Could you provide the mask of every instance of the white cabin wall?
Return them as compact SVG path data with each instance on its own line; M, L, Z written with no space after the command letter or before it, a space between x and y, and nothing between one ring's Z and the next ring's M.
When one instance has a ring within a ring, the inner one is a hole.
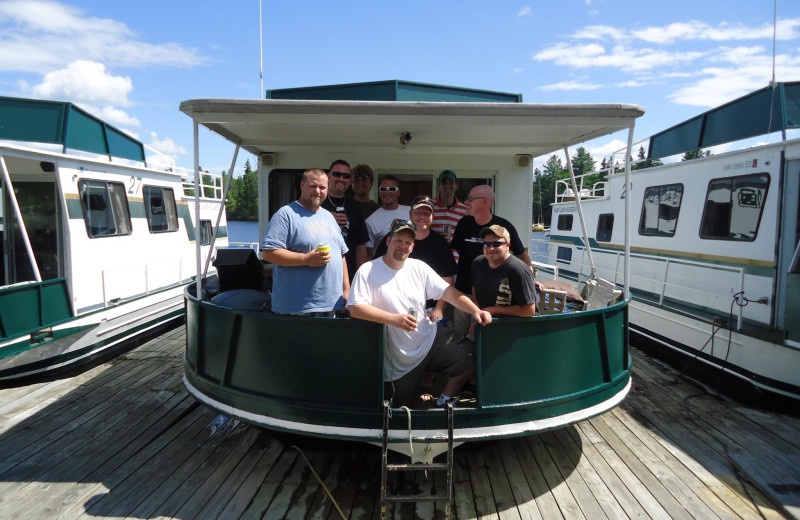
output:
M398 153L392 154L369 152L326 152L313 153L283 152L275 154L275 165L265 168L259 160L259 200L268 200L268 174L273 169L306 169L312 167L326 169L334 160L345 159L352 166L363 163L372 167L378 177L383 174L419 175L431 179L435 196L438 174L445 169L453 170L459 178L493 178L497 197L494 212L510 221L517 229L526 248L530 248L530 232L532 209L532 170L530 166L519 168L515 166L515 155L472 155L467 153L450 155L426 155L422 153ZM261 205L259 209L259 235L263 237L268 221L268 209ZM373 186L372 199L378 201L376 181Z

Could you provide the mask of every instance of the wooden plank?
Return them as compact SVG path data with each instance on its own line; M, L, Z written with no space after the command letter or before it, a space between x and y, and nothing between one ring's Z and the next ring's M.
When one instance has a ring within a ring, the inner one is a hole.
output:
M719 493L729 498L732 494L728 488L706 471L689 456L684 451L676 453L663 445L658 439L665 435L658 430L653 431L654 425L649 428L643 427L641 421L634 421L633 417L640 417L638 413L629 415L618 409L614 409L611 413L627 426L631 433L639 439L690 489L720 518L734 520L742 517L716 494Z
M623 422L613 413L601 416L601 420L605 422L618 438L650 473L655 476L658 480L691 516L696 519L708 519L713 520L719 517L702 501L698 498L690 487L680 479L664 461L654 454L650 444L646 444L630 432L629 427L630 420Z
M687 453L690 459L694 460L726 486L734 491L732 495L715 485L715 493L734 508L740 515L749 514L764 515L771 518L780 518L773 509L769 508L763 497L758 494L754 497L757 505L752 504L741 497L747 497L750 492L745 488L721 453L712 448L711 445L718 445L717 441L691 421L669 415L664 409L657 406L642 395L637 395L622 404L625 409L634 406L636 410L668 437L670 443L679 446L681 451Z
M600 505L595 497L587 486L582 475L577 469L576 465L572 462L552 432L546 432L541 435L542 442L548 451L571 493L586 518L593 519L598 519L607 518L605 511ZM614 518L617 516L613 516L609 518Z
M469 446L465 448L468 465L470 479L473 484L472 487L476 517L479 520L497 517L497 509L493 498L491 486L487 469L481 451L475 446Z
M541 435L532 435L525 438L531 449L553 497L556 501L561 513L565 518L572 519L586 518L581 509L577 501L571 492L556 464L544 445Z
M324 493L320 486L320 482L313 473L309 470L308 475L299 487L297 492L290 506L285 515L285 520L301 520L305 519L311 508L317 493ZM324 479L328 469L332 461L331 450L320 450L311 453L309 459L311 466L320 479ZM371 518L368 514L362 518Z
M683 399L679 402L652 387L647 393L648 397L659 409L659 413L668 415L674 420L679 422L691 431L716 452L721 465L728 468L727 472L726 483L735 488L740 488L745 495L748 491L743 489L741 483L733 472L724 455L729 451L746 451L766 458L770 458L775 449L771 444L760 441L754 441L750 444L752 437L748 432L739 432L736 426L726 421L710 422L705 419L706 414L695 408L698 400L692 400L692 408L687 408L683 403ZM761 493L751 491L759 507L765 506L770 507L763 496L756 496ZM791 474L785 462L772 459L786 475ZM640 384L646 388L655 385L655 381L651 381L644 377ZM682 385L673 385L672 389L678 395L682 395L683 391L674 388ZM732 431L720 428L719 423L725 423Z
M211 504L205 506L209 511L207 517L203 512L198 516L209 518L240 518L257 493L259 488L277 460L286 448L283 443L265 433L262 437L267 444L260 457L252 456L256 463L247 474L244 480L235 493L227 503L219 514L215 516L211 514Z
M264 515L273 499L286 475L290 470L298 456L296 450L284 448L279 457L268 473L254 496L252 501L239 518L242 520L253 519L259 519Z
M576 428L570 427L550 432L554 439L558 444L558 448L561 452L559 466L570 466L574 468L574 473L580 475L586 487L585 493L589 493L608 518L612 519L621 518L627 516L621 504L617 502L615 496L606 485L598 473L590 463L587 457L582 454L580 449L575 443L569 432ZM579 500L582 509L587 516L591 515L583 505L583 501ZM571 486L575 495L579 493Z
M603 496L608 492L625 512L617 518L645 519L650 517L628 488L600 454L588 435L579 426L574 426L556 434L570 457L575 461L581 459L575 464L580 467L585 464L590 465L600 481L592 486L602 498L597 499L602 503L606 500ZM606 444L593 428L587 428L594 438L600 439L594 442ZM571 439L573 443L572 447L565 447ZM608 505L608 510L612 510L612 506ZM662 510L665 518L667 513Z
M200 512L214 495L219 486L230 478L232 472L241 461L250 456L251 449L262 432L258 427L241 424L231 431L229 435L219 439L214 451L192 475L181 484L161 509L169 516L181 518L197 518Z
M775 471L775 466L754 455L733 452L728 455L733 464L755 485L788 517L796 520L800 520L800 480L793 478L786 479L783 473Z
M520 461L520 466L525 476L525 478L535 500L536 505L544 519L551 519L563 517L562 513L559 508L558 504L550 490L528 442L523 438L514 438L511 442L515 453Z
M475 510L473 490L474 485L469 473L469 463L466 452L465 447L454 451L453 484L453 515L458 518L475 518L477 515Z
M534 494L529 485L511 442L502 442L498 451L516 504L518 508L522 520L542 520L542 515L537 506Z
M669 513L650 489L644 485L632 468L627 465L625 461L605 439L603 441L593 443L599 454L646 512L649 517L660 520L664 520L672 518ZM588 435L597 435L601 433L591 421L584 421L577 426Z
M489 444L483 452L485 466L487 471L494 501L498 516L501 520L520 520L521 516L514 498L502 460L500 449L501 442L494 442Z
M327 519L330 515L335 514L335 508L327 494L320 488L316 494L308 509L308 520L322 520ZM342 452L338 450L332 450L331 455L331 461L325 472L320 474L325 486L332 495L335 491L338 477L341 466L346 462Z

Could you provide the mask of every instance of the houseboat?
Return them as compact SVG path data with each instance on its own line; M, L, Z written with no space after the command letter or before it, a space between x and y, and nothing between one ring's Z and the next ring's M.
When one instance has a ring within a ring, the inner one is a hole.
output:
M94 361L119 353L167 328L177 326L184 316L183 287L197 277L197 247L203 253L211 252L214 241L219 245L227 245L221 178L203 174L199 189L178 172L148 167L143 144L71 103L1 97L0 102L0 346L0 385L13 386L77 370Z
M587 236L581 231L575 198L568 182L557 183L548 262L558 266L560 275L576 280L591 276L587 254L591 251L597 275L612 281L622 279L622 257L625 223L624 202L631 201L630 328L634 343L651 349L699 375L712 385L747 399L758 398L763 405L781 401L796 407L800 394L800 226L797 209L800 198L800 139L786 139L787 132L800 127L800 82L774 84L695 117L655 135L647 141L648 157L634 166L630 182L613 165L597 183L588 182L589 174L577 179Z
M207 288L205 278L186 288L187 342L185 361L185 385L197 399L223 414L272 429L314 436L389 444L391 448L409 453L409 442L418 447L414 459L425 460L442 451L445 444L513 436L562 427L602 413L616 406L631 388L628 347L628 301L608 299L597 307L525 318L499 318L476 331L477 390L474 405L454 409L451 429L444 409L387 409L383 391L384 325L352 319L308 318L270 314L261 303L242 307L218 301L217 286L269 293L269 268L253 255L242 255L230 277L220 269L218 282ZM259 157L260 229L262 236L273 212L297 198L301 172L312 167L326 168L337 158L370 165L378 177L388 174L398 177L403 197L435 193L437 176L445 168L457 172L461 191L478 184L491 184L497 196L494 210L526 233L532 221L532 158L622 130L630 134L643 109L630 105L548 105L523 103L520 95L397 81L270 91L264 100L200 99L183 101L180 109L192 118L195 130L203 126Z

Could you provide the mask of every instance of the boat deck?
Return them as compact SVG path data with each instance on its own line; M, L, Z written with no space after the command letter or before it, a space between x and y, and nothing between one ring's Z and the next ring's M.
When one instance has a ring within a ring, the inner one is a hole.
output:
M217 414L189 397L182 383L183 327L160 336L124 356L72 378L15 389L0 390L0 517L5 519L64 518L244 518L337 519L342 514L349 519L379 519L380 449L366 444L324 441L271 433L233 420L212 429ZM454 518L545 519L692 518L767 518L800 517L800 419L720 401L634 350L634 387L623 405L600 417L558 431L507 440L463 445L455 450ZM419 472L403 476L394 485L403 493L442 491L445 475ZM388 518L431 519L444 517L443 504L420 503L389 506ZM332 494L337 505L325 495L315 472Z

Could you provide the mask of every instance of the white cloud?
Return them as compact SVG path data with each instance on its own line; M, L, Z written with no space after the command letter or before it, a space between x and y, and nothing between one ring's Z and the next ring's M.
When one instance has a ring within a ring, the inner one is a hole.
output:
M604 157L606 158L610 157L613 153L621 150L624 151L628 143L619 139L614 139L602 145L592 146L587 146L587 149L594 159L598 161L598 166L599 168L599 163ZM624 161L624 153L619 156L615 157L616 160ZM574 150L571 150L570 154L574 154Z
M532 8L531 10L530 6L525 6L518 12L516 16L519 17L530 15L532 12Z
M537 89L544 91L555 91L594 90L604 87L600 84L584 83L577 81L567 81L541 86Z
M69 64L66 68L46 73L41 83L30 88L30 92L36 97L50 99L61 99L98 106L103 105L113 105L126 106L131 105L127 97L133 89L131 77L109 75L102 63L83 60L78 60Z
M155 65L173 67L191 67L204 63L206 59L198 55L197 50L185 47L177 43L153 44L141 41L136 33L123 23L108 19L85 16L81 9L49 0L10 0L0 2L0 71L12 71L38 73L46 72L63 66L65 62L84 60L101 62L114 66L140 67Z
M635 49L622 45L615 45L608 53L603 45L595 43L573 46L563 43L558 43L534 55L533 59L537 61L551 61L556 64L576 68L605 67L619 68L624 71L632 72L649 70L658 67L677 65L685 65L704 56L704 52L671 52L649 48Z
M98 114L100 118L109 123L116 126L128 127L133 126L137 127L141 126L139 119L131 116L124 111L111 106L106 106L101 109Z
M173 158L178 158L176 157L187 153L186 149L176 143L173 139L168 137L161 140L158 139L158 134L155 132L150 132L151 141L148 145L157 151Z
M734 24L725 22L721 22L715 26L699 21L673 23L663 26L651 26L640 29L625 30L615 26L603 25L590 25L579 29L570 36L574 39L608 39L631 42L637 40L659 45L671 44L680 41L706 40L719 42L749 40L772 39L773 31L772 24L763 24L753 27L738 23ZM791 40L800 37L800 18L778 20L776 26L776 39L781 40Z
M520 67L517 67L512 70L511 75L516 75L521 73L525 70L524 69Z

